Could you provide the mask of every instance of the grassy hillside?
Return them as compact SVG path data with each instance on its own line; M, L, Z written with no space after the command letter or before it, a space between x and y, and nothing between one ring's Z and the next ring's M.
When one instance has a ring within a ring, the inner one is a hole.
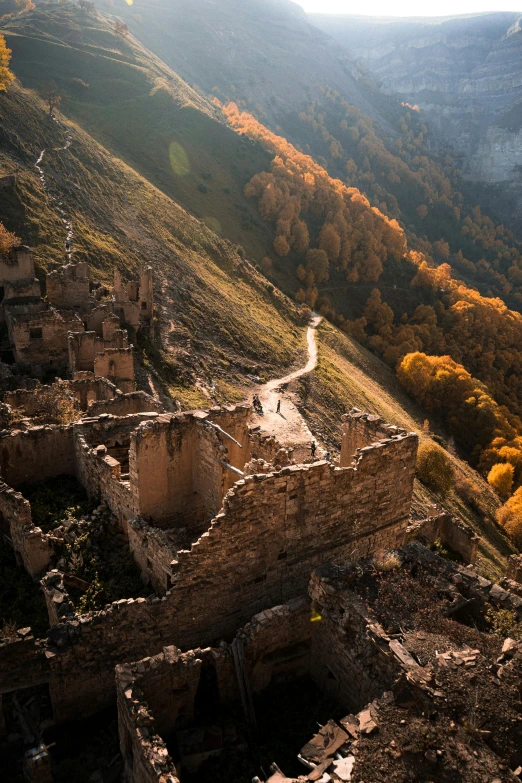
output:
M63 95L61 110L110 151L219 233L244 247L249 256L259 261L270 248L270 236L255 209L243 196L243 187L251 176L268 165L271 158L260 146L240 137L227 127L220 112L206 98L190 87L159 59L145 49L132 37L118 34L111 23L100 15L88 15L69 2L54 6L40 6L35 10L7 20L2 30L12 51L12 68L24 87L34 88L45 95L48 84L53 81Z
M159 324L155 346L140 345L145 365L160 372L159 383L174 396L190 405L207 400L194 392L196 380L204 386L216 381L218 399L234 399L247 374L275 374L301 359L305 348L302 328L295 308L224 241L160 191L104 149L78 127L62 119L63 127L50 120L43 103L28 91L15 85L7 94L0 94L0 181L2 188L0 219L34 248L35 258L43 269L63 263L64 228L47 193L43 192L34 164L41 149L46 149L44 164L50 192L62 201L74 225L74 260L87 259L101 279L109 282L114 266L133 274L142 263L153 265L158 303ZM63 150L66 126L72 134L71 148Z
M419 433L422 440L427 437L422 431L426 415L401 389L392 370L368 351L324 321L318 331L319 352L317 370L311 375L300 380L298 389L302 412L312 429L333 449L340 449L340 416L353 406L381 415L385 420ZM413 510L421 516L437 513L436 507L445 509L470 524L481 538L478 567L480 571L491 578L498 578L505 573L507 557L515 551L495 521L494 516L500 502L488 483L455 453L452 457L456 473L455 488L445 497L437 496L417 480L415 484ZM436 421L430 421L430 431L448 440L448 434L438 428Z
M8 41L15 54L13 66L25 84L41 89L49 77L62 82L81 78L89 87L73 82L57 123L50 119L44 103L19 83L0 97L0 219L33 247L39 267L49 269L63 262L64 229L50 195L61 201L74 225L74 258L89 260L99 278L108 282L116 265L130 276L142 263L151 264L155 273L158 313L155 342L141 341L137 347L142 387L177 400L185 408L244 399L252 386L248 376L275 377L304 362L304 329L295 307L250 265L264 243L274 235L251 223L244 200L231 207L233 197L243 199L241 182L267 166L268 155L217 121L209 104L131 40L118 39L103 20L79 17L79 11L67 5L42 9L10 22ZM425 416L401 393L390 369L330 325L321 327L319 366L314 374L300 383L304 412L313 430L334 446L340 436L340 415L354 405L381 414L388 420L419 431ZM483 571L499 576L511 549L492 519L498 502L488 486L468 467L455 457L460 484L442 503L472 524L484 538L481 553ZM247 259L239 255L233 245L210 229L218 219L229 236L244 237ZM414 505L419 512L429 512L439 499L417 485ZM49 189L44 193L33 163L45 148L44 167ZM81 26L81 42L64 42L73 24ZM207 225L182 209L193 199ZM63 149L67 129L73 138L70 148ZM472 493L463 490L463 481L472 482ZM202 214L202 202L213 208Z

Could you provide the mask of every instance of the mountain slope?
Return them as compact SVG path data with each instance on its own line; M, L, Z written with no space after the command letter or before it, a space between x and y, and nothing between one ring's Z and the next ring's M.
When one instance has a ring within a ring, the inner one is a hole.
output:
M426 112L434 128L452 145L462 158L465 173L471 180L494 184L511 185L519 201L522 195L519 185L518 168L522 162L520 149L522 90L522 32L519 13L492 13L472 16L443 19L374 19L366 17L311 14L309 18L317 27L331 36L372 73L385 92L399 96L401 100L418 105Z
M309 23L302 9L288 0L221 0L171 0L168 4L157 0L135 0L130 7L122 0L99 6L108 13L124 19L139 40L191 84L197 84L208 93L215 87L217 93L248 102L250 108L260 105L268 122L276 123L282 115L300 110L320 95L320 88L328 84L339 91L366 114L386 122L385 115L369 91L365 75L344 49Z
M305 346L296 310L282 297L233 250L232 246L185 212L180 206L107 152L83 131L59 116L64 128L49 119L43 104L28 91L16 86L0 96L0 133L1 221L34 247L36 262L45 269L63 262L65 231L49 193L61 200L75 229L74 260L87 260L102 280L109 282L113 267L120 267L128 276L141 264L153 265L159 309L159 329L155 346L143 346L147 367L154 361L165 391L182 400L189 391L193 394L197 377L208 386L212 379L222 384L222 400L237 395L237 387L245 383L245 374L274 374L300 358ZM43 192L34 163L42 149L46 149L44 163L49 192ZM62 149L66 127L72 135L72 143L68 150ZM247 313L244 301L251 302Z
M176 400L184 407L208 406L210 401L224 402L247 398L253 387L246 375L277 377L302 364L305 349L304 330L297 310L222 239L188 214L171 198L109 152L82 129L58 113L58 125L49 118L45 105L28 90L15 85L9 93L0 96L0 149L1 221L33 245L39 266L50 269L63 261L64 229L50 195L61 201L75 228L74 260L87 259L97 270L96 276L109 282L112 269L118 265L128 276L141 263L150 263L154 267L158 305L157 336L153 344L144 342L137 346L143 387ZM399 393L391 372L373 356L361 365L357 357L363 350L328 326L334 341L321 348L319 368L311 380L312 395L307 403L314 431L323 432L328 443L339 424L340 414L352 404L361 404L395 421L420 429L424 413ZM485 507L476 518L468 503L456 496L448 500L485 535L484 557L496 574L510 548L491 521L495 502L490 496ZM43 149L48 192L42 190L34 163ZM417 507L428 512L434 499L421 486L417 487ZM71 133L72 145L64 150L65 131ZM459 461L461 471L474 472ZM485 485L477 478L478 492Z
M220 112L206 98L190 87L168 67L130 36L118 35L110 22L99 15L86 14L72 4L64 3L57 6L40 6L32 11L7 20L3 32L12 51L12 69L24 86L36 89L44 96L49 82L54 82L64 97L61 104L62 111L102 144L193 214L202 219L215 230L245 247L250 256L259 261L267 252L264 224L243 197L243 188L248 178L268 164L271 158L258 146L241 139L227 127Z

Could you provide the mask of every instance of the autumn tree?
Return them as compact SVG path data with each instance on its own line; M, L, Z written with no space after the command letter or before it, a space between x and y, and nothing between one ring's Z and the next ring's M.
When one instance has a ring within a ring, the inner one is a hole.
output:
M487 477L488 482L500 496L507 497L511 494L514 478L514 469L512 465L508 463L496 463L491 469Z
M416 468L419 479L429 487L439 493L446 494L451 490L454 482L454 468L448 455L442 447L432 442L422 443L418 450Z
M306 268L308 272L312 272L316 283L320 283L328 280L329 272L329 262L327 254L324 250L316 249L310 249L306 255Z
M326 253L329 262L332 263L336 262L339 258L341 250L341 240L339 235L335 228L332 224L325 223L319 235L319 248Z
M504 529L519 551L522 551L522 488L521 486L497 512L497 520Z
M286 238L282 235L278 235L275 239L273 244L274 250L281 258L287 256L290 250L290 246Z
M4 36L0 34L0 91L6 91L9 85L14 80L14 74L9 69L9 65L11 57L11 50L7 48Z
M0 222L0 254L5 254L9 252L14 246L20 245L21 241L14 233L7 231L4 225Z

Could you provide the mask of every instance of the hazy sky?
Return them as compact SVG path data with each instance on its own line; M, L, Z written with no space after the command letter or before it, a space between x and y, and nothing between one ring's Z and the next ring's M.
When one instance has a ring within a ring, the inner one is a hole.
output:
M463 14L492 11L514 11L522 13L522 0L427 0L421 4L416 0L395 0L391 2L384 0L365 0L365 2L357 2L353 0L295 0L307 11L311 12L392 16L439 16Z

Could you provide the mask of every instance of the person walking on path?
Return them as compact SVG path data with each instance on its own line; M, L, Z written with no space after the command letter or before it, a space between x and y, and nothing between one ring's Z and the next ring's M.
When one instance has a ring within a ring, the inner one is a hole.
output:
M279 398L277 405L276 413L279 414L281 413L281 401Z
M311 454L312 458L315 458L317 445L315 441L312 441L311 446Z

